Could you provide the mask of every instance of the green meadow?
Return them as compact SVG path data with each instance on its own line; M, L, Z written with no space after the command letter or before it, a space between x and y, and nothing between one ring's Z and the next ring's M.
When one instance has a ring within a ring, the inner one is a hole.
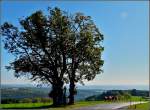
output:
M58 107L55 107L51 106L52 102L42 103L43 102L39 103L22 103L6 104L1 104L1 108L6 109L34 109L47 108L54 110L69 110L78 108L82 107L93 106L99 104L108 103L108 104L113 102L110 101L78 101L77 103L76 101L74 105L70 105ZM141 100L141 97L136 96L132 96L131 99L131 101L141 101L139 100L144 101L146 100L144 99ZM125 101L121 100L123 101L115 101L116 103L123 102L128 102L128 100L123 100ZM146 107L147 107L147 104L142 104L144 105L138 105L137 108L138 106L142 108L143 106ZM148 110L146 109L140 109L143 110Z
M4 109L36 109L45 108L49 108L51 110L51 109L54 110L69 110L82 107L93 106L99 104L106 103L110 103L112 102L97 101L78 101L80 102L76 102L74 105L70 105L58 107L53 108L52 106L49 106L53 103L24 103L10 104L1 104L1 107Z
M147 103L140 104L134 105L133 105L130 107L128 107L128 110L150 110L150 103L149 102Z

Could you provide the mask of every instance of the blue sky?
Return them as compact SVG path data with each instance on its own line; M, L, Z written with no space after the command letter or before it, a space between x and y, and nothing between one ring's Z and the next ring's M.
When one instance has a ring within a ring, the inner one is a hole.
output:
M149 21L148 2L141 2L143 1L137 2L122 2L110 1L105 2L96 1L92 2L88 1L84 2L76 1L67 1L59 2L61 1L53 2L47 1L31 2L27 1L21 2L14 2L3 1L1 4L1 13L2 11L1 18L1 23L7 21L19 27L18 19L24 16L25 17L29 15L37 10L42 10L46 12L48 6L53 7L57 6L66 11L70 13L81 12L92 17L92 18L99 29L104 35L104 40L103 44L105 48L105 50L103 54L103 58L105 62L103 67L104 73L99 75L92 81L85 83L91 85L95 84L98 85L121 85L119 84L128 85L148 85L149 75L149 52L148 54L149 46L149 25L148 27ZM1 82L9 84L26 84L31 82L25 79L18 79L14 78L12 71L8 72L4 67L15 58L9 54L1 46L2 50L2 57Z

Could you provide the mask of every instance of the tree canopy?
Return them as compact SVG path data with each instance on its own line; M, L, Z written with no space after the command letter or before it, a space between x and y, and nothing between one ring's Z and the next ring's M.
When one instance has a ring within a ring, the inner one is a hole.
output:
M104 49L101 44L103 40L103 36L99 30L94 23L90 16L86 16L82 13L70 14L56 7L48 9L48 14L45 14L41 11L37 11L29 16L20 20L20 24L22 28L16 27L10 23L6 22L1 26L0 31L4 39L4 47L7 51L15 56L14 62L13 60L7 68L8 69L13 69L16 77L26 76L33 81L37 80L47 84L52 84L54 92L53 93L53 97L59 97L53 101L58 104L60 102L57 102L62 95L63 91L62 90L64 83L70 83L70 85L73 85L70 92L73 92L74 86L77 82L83 83L84 80L93 80L97 74L102 72L101 66L102 67L104 62L101 58L102 52Z

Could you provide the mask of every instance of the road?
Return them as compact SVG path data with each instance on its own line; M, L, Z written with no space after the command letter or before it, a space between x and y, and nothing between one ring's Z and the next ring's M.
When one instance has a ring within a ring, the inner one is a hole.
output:
M82 107L78 109L74 109L77 110L121 110L123 109L119 109L127 106L130 106L130 103L132 105L142 103L147 103L145 102L130 102L132 103L128 102L123 102L121 103L117 103L103 104L99 104L94 106L88 107Z

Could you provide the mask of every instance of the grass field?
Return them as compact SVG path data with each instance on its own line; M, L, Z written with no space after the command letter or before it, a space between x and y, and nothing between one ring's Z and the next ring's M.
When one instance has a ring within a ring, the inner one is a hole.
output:
M51 105L51 103L25 103L11 104L1 104L1 108L6 109L10 109L8 108L15 109L36 109L40 108L38 109L43 108L49 108L51 110L69 110L82 107L87 106L92 106L97 104L106 103L110 103L112 102L97 101L79 101L81 102L77 102L73 105L70 105L61 107L53 108L49 105Z
M16 109L19 108L17 109L22 108L42 108L46 107L50 105L50 103L16 103L12 104L1 104L1 108L9 108Z
M106 101L108 102L102 101L78 101L80 102L75 102L75 104L73 105L64 106L55 108L52 108L52 106L49 106L53 103L52 102L48 103L25 103L9 104L1 104L1 107L5 109L11 109L9 108L14 109L36 109L45 108L49 108L51 110L69 110L82 107L87 106L85 107L89 106L93 106L98 104L107 103L113 103L111 102L110 102ZM144 99L141 99L141 97L132 96L131 99L133 101L140 101L140 98L142 102ZM119 102L123 102L121 101L118 101L115 103ZM143 110L148 110L146 109L140 109Z
M144 101L146 100L138 96L131 96L131 101L141 101L139 100Z
M131 107L128 107L128 110L150 110L150 103L145 103L143 104L132 105Z

